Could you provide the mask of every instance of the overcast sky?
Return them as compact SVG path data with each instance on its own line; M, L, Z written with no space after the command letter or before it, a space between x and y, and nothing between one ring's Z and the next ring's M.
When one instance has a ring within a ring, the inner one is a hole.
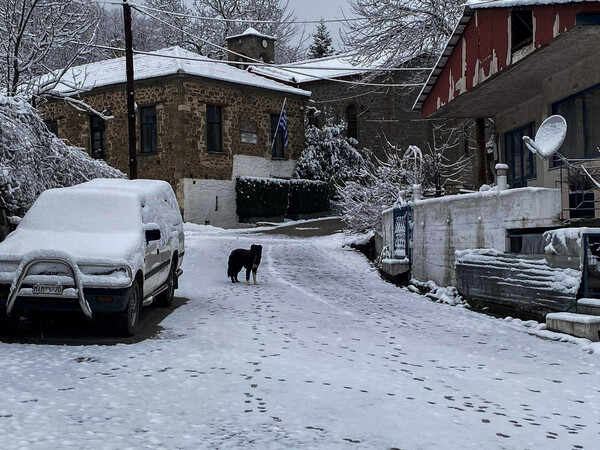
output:
M351 14L348 0L289 0L289 8L294 10L299 20L317 20L322 17L326 19L344 18L343 11L348 18ZM339 50L340 45L339 38L339 30L341 27L341 23L328 23L327 27L333 37L336 50ZM314 33L315 25L307 25L306 31L308 35Z

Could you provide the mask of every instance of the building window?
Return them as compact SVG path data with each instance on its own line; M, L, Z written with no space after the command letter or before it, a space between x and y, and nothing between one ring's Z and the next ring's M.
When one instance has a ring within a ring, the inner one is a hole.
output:
M284 133L282 128L279 124L280 115L270 115L271 125L270 140L272 151L272 158L284 158Z
M567 123L567 135L560 149L561 154L568 159L581 159L592 158L600 156L600 128L598 124L600 121L600 84L558 102L552 105L553 114L558 114L564 117ZM554 165L560 165L561 161L556 156L554 159Z
M533 25L532 10L513 10L511 13L511 32L512 52L515 52L533 43Z
M222 152L222 123L221 119L222 115L221 106L207 105L207 152L217 153Z
M44 120L44 123L49 131L58 137L58 123L56 119L52 119L50 120Z
M526 186L526 181L535 178L536 174L535 161L534 155L525 145L523 141L523 136L533 136L534 123L531 123L517 129L505 133L505 151L506 161L509 167L508 176L508 181L511 187L521 187Z
M347 132L347 137L349 138L358 139L357 119L356 106L352 105L349 105L346 110Z
M99 159L106 159L105 125L105 121L100 117L96 115L90 116L91 151L92 158Z
M149 107L140 107L141 127L141 154L156 153L157 151L157 125L156 106L151 106Z

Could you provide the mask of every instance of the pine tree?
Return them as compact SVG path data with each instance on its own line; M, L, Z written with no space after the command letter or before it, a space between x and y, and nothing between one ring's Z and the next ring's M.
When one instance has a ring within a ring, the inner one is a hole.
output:
M330 56L334 54L334 49L332 45L332 39L323 19L322 17L319 24L317 27L315 34L313 35L314 41L309 48L308 57L310 59L315 59Z

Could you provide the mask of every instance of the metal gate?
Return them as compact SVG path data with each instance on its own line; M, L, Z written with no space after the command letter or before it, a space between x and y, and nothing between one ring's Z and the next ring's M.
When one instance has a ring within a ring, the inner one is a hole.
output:
M411 207L408 205L394 209L393 232L393 242L392 257L395 259L408 259L409 263L411 260L411 240L412 236L411 229Z

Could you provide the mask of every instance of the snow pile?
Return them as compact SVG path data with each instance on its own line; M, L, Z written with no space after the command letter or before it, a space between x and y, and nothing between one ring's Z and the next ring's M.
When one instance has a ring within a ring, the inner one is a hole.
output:
M457 288L452 286L440 287L433 281L422 282L413 278L410 281L409 290L415 293L423 293L428 298L437 302L448 304L452 306L465 304L465 302L458 292Z
M564 228L548 231L543 234L544 246L545 253L549 255L559 255L579 257L583 254L581 253L582 243L582 238L584 234L593 233L600 233L600 228L578 227L576 228Z
M455 251L456 264L473 265L507 271L511 276L503 280L503 284L510 285L517 283L543 290L549 290L562 293L575 295L578 291L581 283L582 271L564 267L552 267L544 257L535 257L517 256L501 252L495 249L483 249L471 249Z
M47 189L74 185L97 177L114 178L124 178L125 174L109 166L104 162L90 158L84 150L68 145L49 132L46 126L33 107L23 99L0 96L0 206L6 209L9 214L21 215L28 210L39 195Z

